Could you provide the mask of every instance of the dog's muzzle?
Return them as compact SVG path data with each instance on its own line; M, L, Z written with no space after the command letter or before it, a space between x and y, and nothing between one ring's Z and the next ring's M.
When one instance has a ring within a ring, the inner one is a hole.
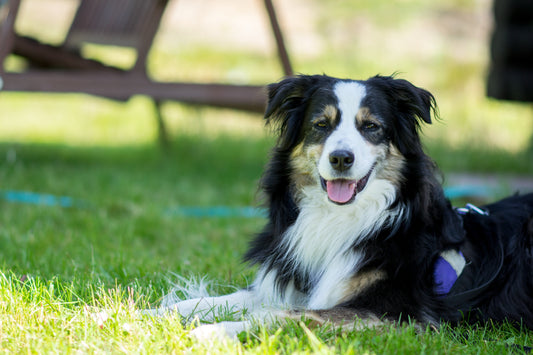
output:
M350 203L355 199L356 195L362 191L366 186L374 167L372 167L366 175L362 178L358 180L340 179L327 180L321 177L321 183L323 188L327 193L329 200L337 204L342 205Z

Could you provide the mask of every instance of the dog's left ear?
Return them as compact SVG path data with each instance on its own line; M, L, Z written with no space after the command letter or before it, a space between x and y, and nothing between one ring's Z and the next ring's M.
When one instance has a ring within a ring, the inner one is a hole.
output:
M408 81L401 79L393 79L392 84L397 107L399 111L410 116L418 118L430 125L432 122L431 115L438 117L435 98L429 91L415 86Z
M409 153L422 151L418 134L420 123L432 124L432 115L436 118L438 117L435 99L431 93L424 89L415 86L408 81L401 79L396 79L390 76L376 76L368 80L369 84L385 94L389 103L389 107L395 117L393 129L391 130L390 134L393 141L404 155Z
M414 122L417 124L422 121L428 124L432 124L432 115L438 117L435 99L431 93L424 89L417 87L406 80L400 79L396 79L392 76L379 76L379 75L369 79L368 82L375 86L387 95L389 101L392 105L395 112L406 119L412 118L419 119Z

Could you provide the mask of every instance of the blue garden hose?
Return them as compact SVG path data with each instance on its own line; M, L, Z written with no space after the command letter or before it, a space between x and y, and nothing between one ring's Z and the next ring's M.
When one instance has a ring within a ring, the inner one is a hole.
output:
M175 207L166 208L162 213L167 216L189 217L202 218L232 218L236 217L247 218L263 218L267 217L267 213L266 209L247 206L236 207L228 206L179 206ZM58 196L32 192L7 190L9 191L0 191L0 199L13 203L18 203L53 207L72 208L85 208L91 205L89 203L66 196ZM453 186L445 188L445 195L450 199L479 197L480 198L487 198L495 194L495 189L485 186Z

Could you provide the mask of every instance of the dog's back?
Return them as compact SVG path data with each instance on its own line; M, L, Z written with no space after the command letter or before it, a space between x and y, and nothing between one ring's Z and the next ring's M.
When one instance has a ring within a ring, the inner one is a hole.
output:
M511 196L498 202L481 207L481 212L470 211L462 216L466 239L462 249L467 263L465 269L452 289L447 301L451 306L461 310L472 321L480 320L509 321L523 324L533 330L533 194Z

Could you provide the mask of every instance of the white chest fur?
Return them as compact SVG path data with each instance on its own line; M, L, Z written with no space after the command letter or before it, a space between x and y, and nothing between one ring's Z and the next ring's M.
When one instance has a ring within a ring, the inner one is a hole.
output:
M395 188L388 180L373 179L352 204L340 206L329 202L320 187L309 187L303 190L303 197L300 202L300 213L295 224L288 229L284 236L284 240L280 248L286 252L286 259L291 260L295 272L302 272L310 277L310 284L314 286L306 296L295 290L292 281L287 285L285 290L278 290L276 284L276 270L261 270L255 283L256 290L268 298L268 302L283 303L287 305L312 309L330 308L338 304L346 293L349 281L359 269L364 256L361 252L354 251L353 246L366 238L378 229L389 223L394 223L402 214L403 209L399 207L390 211L389 207L395 198Z

